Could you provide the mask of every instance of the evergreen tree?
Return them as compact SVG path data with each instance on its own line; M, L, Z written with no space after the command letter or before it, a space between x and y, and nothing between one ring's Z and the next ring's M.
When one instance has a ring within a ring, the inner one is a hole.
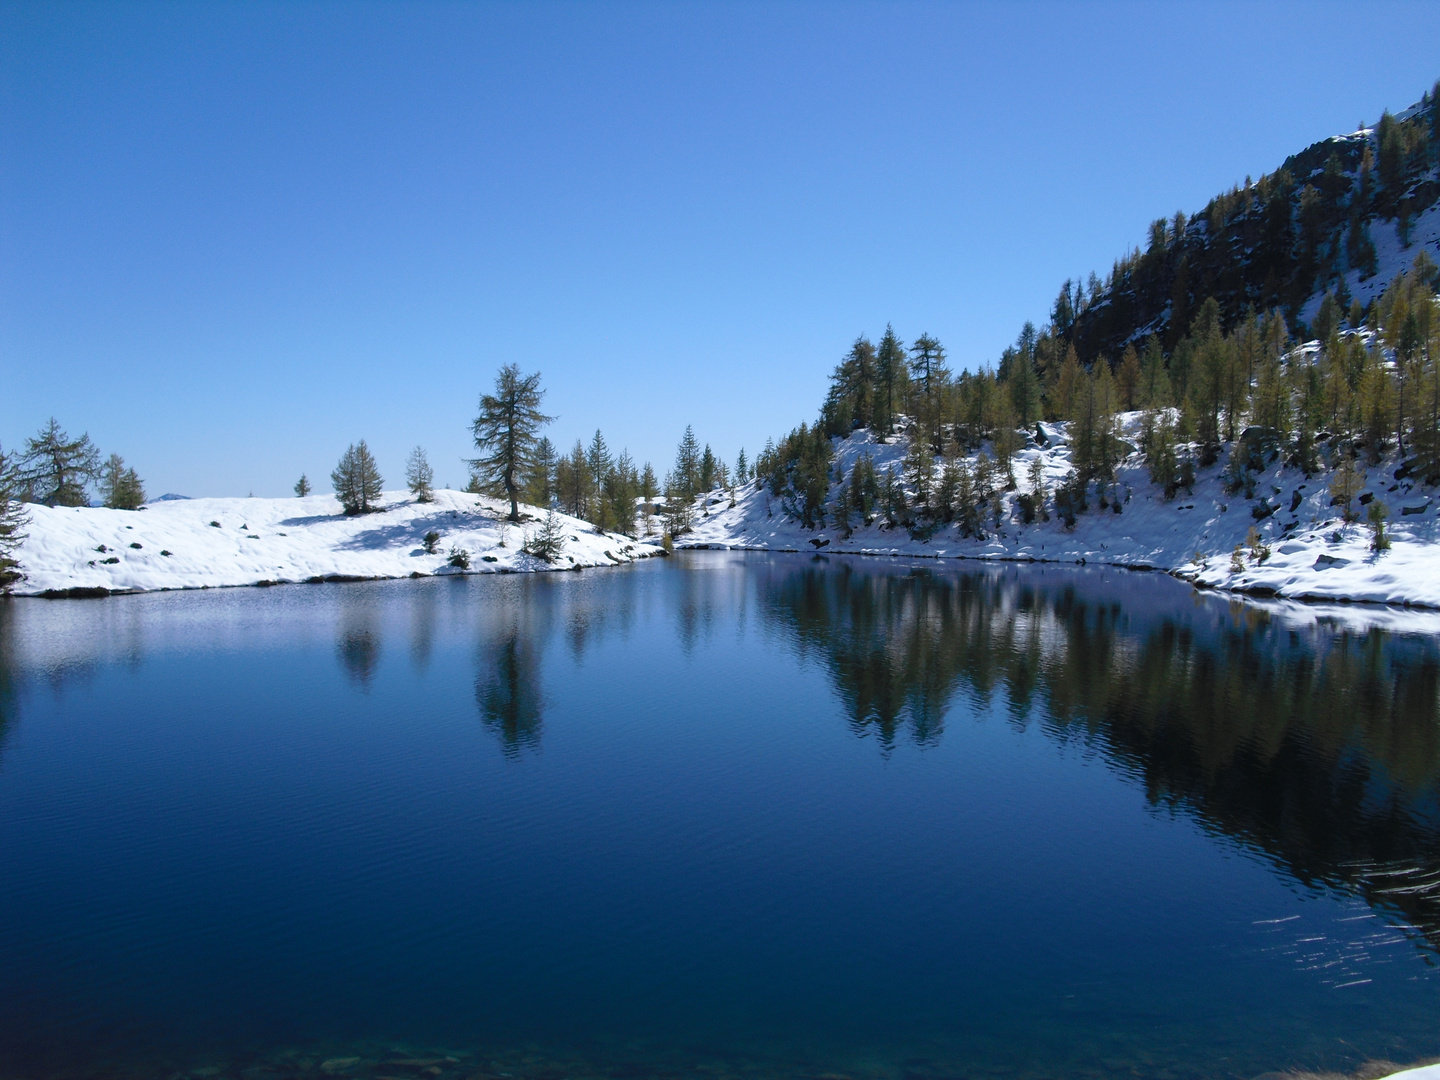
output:
M916 506L924 506L929 504L934 461L927 442L912 431L912 435L903 466L904 474L908 479L913 490L913 501Z
M128 468L120 455L112 453L101 470L100 489L105 507L114 509L139 510L146 500L142 482L133 468Z
M992 446L1004 488L1011 491L1016 485L1013 465L1015 454L1020 450L1022 442L1016 426L1017 419L1008 396L997 395L994 421L992 425Z
M557 451L553 443L548 437L543 436L537 441L526 482L526 501L535 506L547 508L553 504L556 494Z
M1116 386L1119 397L1119 406L1122 411L1131 411L1137 408L1142 378L1141 366L1138 354L1132 344L1127 346L1123 353L1120 365L1116 373Z
M407 460L406 473L406 484L418 504L433 502L433 470L429 463L425 450L417 445L411 452Z
M745 451L742 445L738 455L735 467L735 479L737 484L745 484L749 478L749 466L746 457Z
M858 337L831 377L832 384L823 409L824 423L828 433L842 437L848 436L854 428L870 426L874 422L876 383L876 354L874 346L863 335Z
M373 457L363 439L348 448L331 476L336 495L346 515L356 515L370 512L375 509L382 492L382 481Z
M908 379L905 348L888 324L875 355L876 387L872 428L877 434L878 441L885 442L893 430L895 415L904 400Z
M612 458L601 431L597 429L586 452L586 466L589 472L591 487L596 493L601 491L612 468Z
M100 471L100 455L86 433L77 439L71 439L52 417L36 436L27 440L25 450L19 461L19 476L23 498L50 506L88 506L86 486L97 478Z
M21 501L19 476L13 454L7 455L0 446L0 593L7 592L15 582L23 577L17 555L26 535L22 530L27 522L27 516Z
M554 419L539 410L545 392L540 387L540 374L522 375L517 365L507 364L497 374L494 393L481 396L479 414L472 425L472 434L480 456L467 461L481 481L497 494L503 494L510 502L510 520L519 521L518 499L523 479L532 466L540 427Z
M948 381L949 373L945 365L945 351L938 340L925 332L910 347L911 358L910 362L913 378L919 385L920 391L925 398L931 398Z
M678 446L675 464L671 475L675 491L682 493L686 502L692 501L701 489L701 462L699 446L691 426L687 425L685 432ZM671 494L667 489L667 502Z
M1034 514L1039 517L1041 521L1049 521L1049 515L1046 503L1048 492L1045 480L1043 459L1037 453L1031 460L1027 477L1029 489L1028 494L1032 504Z
M704 447L700 462L699 473L699 490L708 492L716 487L717 466L717 460L708 443Z
M1075 415L1077 392L1084 379L1084 372L1079 363L1078 356L1072 343L1067 348L1052 397L1052 408L1059 419L1072 420Z
M522 551L547 563L555 563L563 553L565 542L563 522L552 506L547 512L539 529L534 534L527 534L522 544Z
M1028 429L1041 417L1042 388L1033 363L1033 347L1027 350L1021 348L1010 365L1007 382L1014 410L1020 427ZM1027 328L1033 336L1033 327L1027 324Z
M584 447L578 438L569 455L559 460L556 467L556 493L561 505L574 517L585 519L590 515L593 487Z
M1342 515L1348 523L1359 519L1354 507L1354 502L1365 484L1365 475L1354 460L1347 453L1331 480L1329 487L1333 505L1341 506Z
M297 497L303 498L309 495L311 491L311 486L309 481L307 475L303 473L294 486L294 490Z

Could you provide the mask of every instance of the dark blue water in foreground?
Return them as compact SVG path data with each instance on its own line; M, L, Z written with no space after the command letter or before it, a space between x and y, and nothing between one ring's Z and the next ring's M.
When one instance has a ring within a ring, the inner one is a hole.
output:
M282 1076L1050 1076L1246 1077L1281 1068L1337 1068L1440 1054L1440 649L1431 637L1293 626L1278 613L1201 596L1160 575L705 553L601 572L239 590L0 605L0 1076L115 1075Z

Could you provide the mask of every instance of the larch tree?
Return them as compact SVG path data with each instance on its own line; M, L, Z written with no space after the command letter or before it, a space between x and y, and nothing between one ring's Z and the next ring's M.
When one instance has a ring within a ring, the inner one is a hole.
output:
M112 509L137 510L144 504L146 498L142 482L134 469L126 466L120 454L112 453L101 470L100 489L105 506Z
M366 443L363 439L348 448L331 476L335 492L346 515L355 515L370 512L375 509L382 491L382 479Z
M510 521L520 521L518 503L523 479L532 466L540 428L554 419L539 409L545 393L540 387L540 372L524 376L516 364L506 364L497 375L494 393L481 396L479 414L472 425L472 432L479 457L467 460L475 474L497 494L501 494L510 501Z
M433 470L423 447L416 446L411 452L407 460L406 473L407 486L418 503L428 503L433 501Z
M549 508L555 500L556 488L557 451L552 441L547 437L542 437L537 441L526 484L527 500L532 505Z
M672 486L668 487L666 493L667 500L672 499L672 491L680 494L687 503L693 499L700 489L700 450L692 427L688 425L677 449L676 462L671 474Z
M99 476L101 465L99 454L86 433L77 439L71 439L52 417L47 424L35 437L28 439L19 463L18 476L23 498L50 506L88 506L87 485Z

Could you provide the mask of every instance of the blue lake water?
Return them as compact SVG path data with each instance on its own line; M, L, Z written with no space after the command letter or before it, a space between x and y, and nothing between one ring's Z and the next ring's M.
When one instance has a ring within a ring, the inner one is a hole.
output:
M0 1076L702 1077L1247 1077L1286 1068L1350 1070L1376 1057L1405 1062L1440 1054L1440 646L1431 636L1298 625L1268 609L1201 595L1164 576L1060 568L696 553L606 571L0 603Z

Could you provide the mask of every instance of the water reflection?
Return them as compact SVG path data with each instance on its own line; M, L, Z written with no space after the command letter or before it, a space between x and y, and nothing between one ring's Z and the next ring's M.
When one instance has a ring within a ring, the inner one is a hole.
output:
M18 718L17 691L18 672L15 651L15 618L13 601L0 597L0 755L2 755L9 731Z
M960 693L981 709L1000 703L1016 724L1040 723L1051 738L1092 748L1143 786L1151 803L1195 815L1206 828L1264 854L1306 886L1340 889L1400 913L1440 949L1440 648L1432 637L1312 627L1298 631L1263 608L1202 597L1157 606L1142 590L1115 597L1114 582L1042 581L1035 572L953 571L847 563L764 573L760 586L772 624L794 637L802 654L823 663L857 736L874 736L887 754L902 737L924 747L940 740L947 709Z
M516 758L526 749L538 751L541 741L543 696L540 685L542 642L538 640L535 628L523 619L516 619L491 636L481 648L475 687L475 697L483 724L496 735L505 754Z

